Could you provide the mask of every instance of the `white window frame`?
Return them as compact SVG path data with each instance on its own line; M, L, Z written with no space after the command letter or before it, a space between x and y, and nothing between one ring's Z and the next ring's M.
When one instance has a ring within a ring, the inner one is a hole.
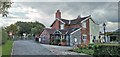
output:
M61 24L60 27L62 29L64 29L64 24Z
M83 41L85 44L87 39L87 35L85 34L82 35L83 39ZM84 38L85 36L86 38Z

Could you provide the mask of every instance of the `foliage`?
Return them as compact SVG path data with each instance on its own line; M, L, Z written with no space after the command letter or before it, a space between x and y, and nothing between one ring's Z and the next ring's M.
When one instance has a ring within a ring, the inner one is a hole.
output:
M39 34L45 26L42 24L36 21L37 22L23 22L19 21L14 24L10 24L12 25L6 27L7 32L12 31L13 31L15 35L23 36L22 35L24 34L22 33L31 34L35 34L33 35L38 34Z
M7 42L8 36L7 32L2 28L2 44L5 44Z
M30 33L31 29L30 25L26 22L16 22L18 23L14 23L17 25L19 30L18 29L18 34L21 35L23 35L23 33L27 33L25 34Z
M120 51L119 48L120 50L120 45L118 44L89 44L89 45L85 47L81 47L70 50L72 51L80 53L84 53L89 55L93 55L95 57L120 57L120 53L119 55Z
M66 42L66 39L62 39L62 42Z
M3 46L2 44L2 55L8 55L6 56L8 57L9 54L9 57L10 57L12 49L13 41L8 40ZM5 56L3 56L3 57L4 57Z
M60 39L55 39L55 44L58 44L60 41Z
M11 1L7 1L5 2L0 2L1 3L0 7L1 5L2 13L2 17L7 17L8 11L7 11L9 7L10 9L12 2Z
M15 24L10 24L12 25L8 26L5 28L8 33L11 32L14 34L16 34L18 31L17 25Z
M95 47L94 52L94 57L103 57L101 56L106 57L106 56L109 57L120 57L120 45L118 44L113 45L115 44L107 44L109 45L105 44L99 44L97 45L99 46Z
M70 51L72 51L80 53L84 53L90 55L92 55L94 52L94 50L90 49L85 49L87 48L83 49L85 48L80 49L82 48L76 48L72 50Z
M2 29L0 27L0 46L2 43Z
M2 45L0 45L0 56L2 56Z

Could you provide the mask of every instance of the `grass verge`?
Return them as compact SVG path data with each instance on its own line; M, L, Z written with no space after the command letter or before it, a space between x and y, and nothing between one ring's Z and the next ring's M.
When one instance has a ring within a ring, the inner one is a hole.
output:
M5 55L10 56L12 51L12 45L13 47L12 43L13 45L13 41L8 40L3 46L2 44L2 55Z
M0 45L0 56L2 56L2 45Z

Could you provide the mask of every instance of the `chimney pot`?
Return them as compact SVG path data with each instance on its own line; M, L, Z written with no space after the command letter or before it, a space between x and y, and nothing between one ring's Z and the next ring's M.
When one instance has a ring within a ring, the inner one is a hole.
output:
M59 19L61 18L61 14L60 10L57 10L56 14L56 18L60 18Z

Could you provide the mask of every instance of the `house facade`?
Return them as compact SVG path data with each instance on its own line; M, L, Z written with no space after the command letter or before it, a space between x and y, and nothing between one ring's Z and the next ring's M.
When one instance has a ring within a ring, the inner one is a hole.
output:
M45 43L46 42L42 42L42 41L46 41L48 45L49 43L52 44L50 43L55 44L61 44L61 43L64 38L65 42L65 45L74 46L74 45L78 45L82 43L86 44L87 45L90 43L94 43L93 40L97 40L99 36L99 25L94 21L93 20L91 17L91 15L85 17L81 17L79 16L76 18L72 20L66 19L61 18L61 14L60 10L57 10L56 14L55 12L55 20L50 27L51 27L51 29L49 28L50 31L46 30L46 28L44 29L40 36L41 39L41 43ZM42 40L45 39L47 40Z

